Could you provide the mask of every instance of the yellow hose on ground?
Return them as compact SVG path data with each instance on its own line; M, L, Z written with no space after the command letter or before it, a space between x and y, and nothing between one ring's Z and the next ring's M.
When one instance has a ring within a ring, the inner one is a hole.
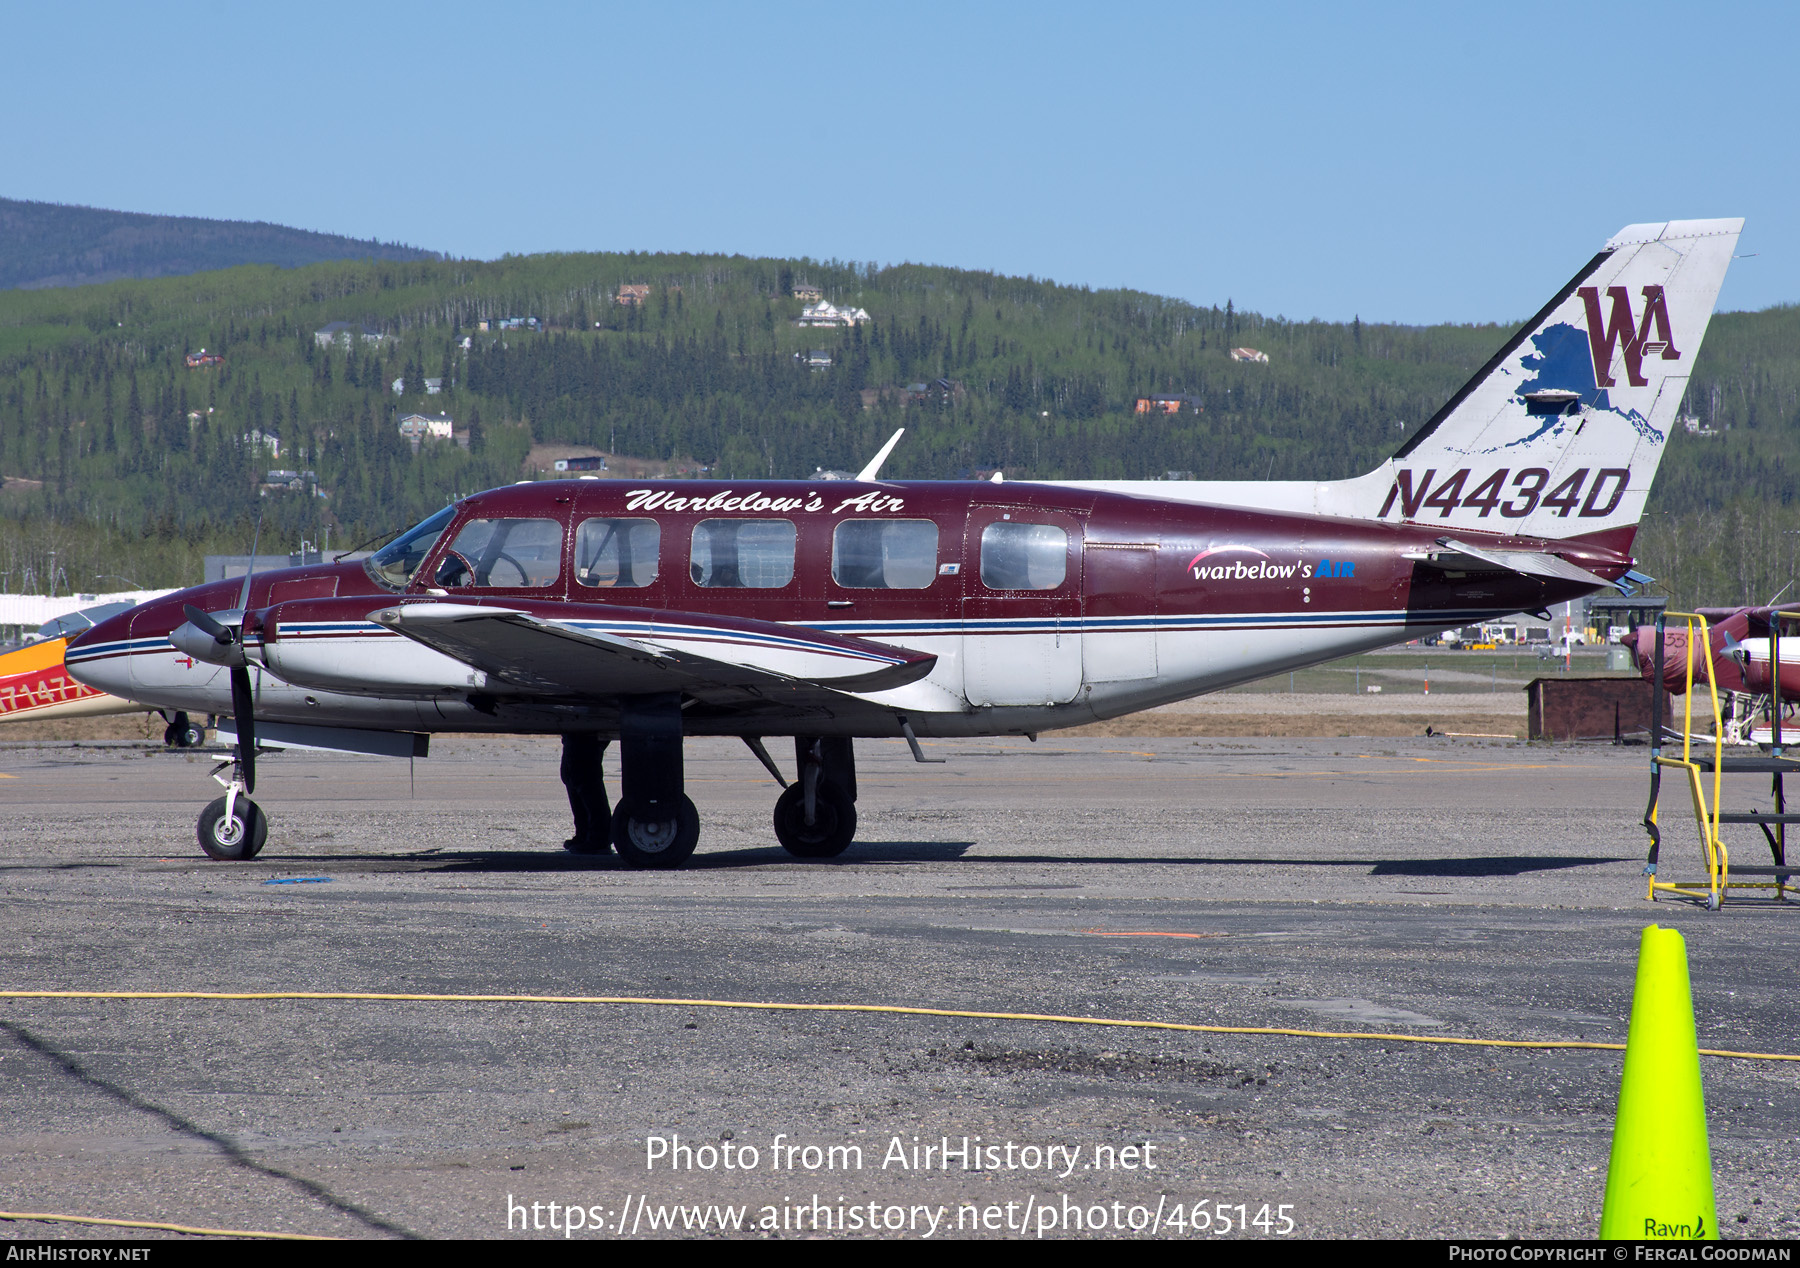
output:
M615 996L583 996L280 991L268 992L3 990L0 999L395 1002L650 1006L777 1011L906 1015L1117 1027L1196 1033L1259 1035L1340 1040L1364 1040L1494 1048L1624 1051L1625 1044L1592 1041L1491 1039L1370 1032L1335 1032L1276 1027L1227 1026L1146 1020L872 1004L812 1003ZM1748 1052L1702 1048L1701 1055L1744 1060L1800 1061L1800 1054Z
M149 1229L195 1235L264 1239L308 1241L329 1241L342 1239L309 1234L197 1227L163 1222L121 1220L47 1213L0 1211L0 1221L32 1221L106 1226L111 1227Z

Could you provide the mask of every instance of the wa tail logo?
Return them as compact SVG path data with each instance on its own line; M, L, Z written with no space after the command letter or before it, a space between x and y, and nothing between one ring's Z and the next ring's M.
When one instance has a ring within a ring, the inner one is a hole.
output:
M1655 354L1667 362L1682 358L1674 343L1662 285L1646 285L1641 288L1645 305L1641 320L1634 320L1628 287L1611 285L1605 289L1611 305L1609 314L1602 316L1599 289L1591 286L1579 287L1578 293L1583 302L1597 388L1609 388L1617 385L1611 371L1616 349L1623 362L1629 386L1644 387L1649 383L1641 368L1644 357Z

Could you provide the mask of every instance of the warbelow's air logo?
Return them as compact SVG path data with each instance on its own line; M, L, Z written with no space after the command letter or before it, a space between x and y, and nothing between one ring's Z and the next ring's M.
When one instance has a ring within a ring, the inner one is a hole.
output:
M1277 564L1263 551L1245 545L1230 544L1212 547L1195 555L1186 567L1196 581L1233 581L1286 579L1311 576L1311 568L1303 563ZM1227 561L1212 558L1225 554L1251 555L1257 557L1254 562L1246 562L1243 558Z
M1645 285L1641 291L1645 304L1641 319L1634 318L1628 287L1614 285L1606 289L1611 311L1603 318L1598 287L1581 287L1577 290L1585 306L1587 331L1592 355L1596 386L1607 389L1616 385L1611 372L1615 348L1622 358L1629 386L1646 386L1648 381L1641 368L1644 357L1658 354L1664 360L1679 360L1681 355L1675 346L1662 285Z

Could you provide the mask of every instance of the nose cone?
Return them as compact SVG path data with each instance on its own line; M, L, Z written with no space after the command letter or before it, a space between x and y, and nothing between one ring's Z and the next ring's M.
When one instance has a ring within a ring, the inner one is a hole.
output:
M129 698L129 671L132 621L140 608L119 613L87 629L69 643L65 652L65 668L71 677L87 686L117 696Z

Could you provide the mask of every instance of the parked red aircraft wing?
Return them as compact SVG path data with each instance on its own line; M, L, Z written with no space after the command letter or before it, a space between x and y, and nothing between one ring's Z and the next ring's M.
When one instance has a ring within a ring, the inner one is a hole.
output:
M888 691L926 677L938 660L937 656L791 625L690 613L621 608L596 613L592 605L541 604L524 607L454 603L415 603L379 609L369 615L375 623L467 664L504 683L533 692L610 697L670 690L704 695L708 689L770 694L804 686L854 692Z

